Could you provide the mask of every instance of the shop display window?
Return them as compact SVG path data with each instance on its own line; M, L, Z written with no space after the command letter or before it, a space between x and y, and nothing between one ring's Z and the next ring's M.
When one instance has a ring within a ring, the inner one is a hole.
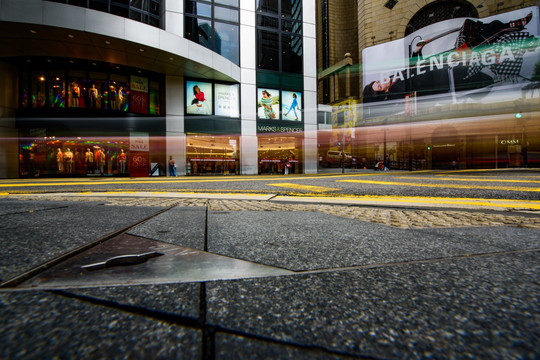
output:
M127 137L90 138L72 137L38 136L47 134L45 129L31 129L31 136L20 139L19 161L20 175L26 177L59 176L129 176L128 160L129 156L129 141Z
M127 111L129 107L129 84L127 76L111 75L108 88L108 109L116 111Z
M76 108L84 108L86 104L85 101L86 94L86 90L84 86L84 81L86 77L84 72L80 71L76 72L70 70L69 77L68 91L69 103L69 107Z
M45 73L44 71L32 71L32 93L31 97L32 103L32 107L36 108L40 108L45 106L46 93L45 86L46 82Z
M66 107L65 77L64 73L60 71L54 71L49 73L49 103L51 107L56 108L62 108Z
M150 115L160 115L160 109L159 88L159 84L160 83L151 81L149 87L149 95Z

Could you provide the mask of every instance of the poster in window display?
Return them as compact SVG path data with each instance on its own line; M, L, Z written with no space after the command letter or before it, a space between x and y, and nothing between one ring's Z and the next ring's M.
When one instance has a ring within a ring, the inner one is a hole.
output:
M405 113L409 108L414 112L418 109L448 104L471 103L481 103L485 104L507 101L518 100L537 84L539 74L535 67L540 61L540 24L538 7L526 8L480 19L472 18L462 18L447 20L427 26L401 39L367 48L362 51L363 65L363 88L364 115L369 117ZM389 54L402 54L397 56L389 56ZM408 104L412 99L414 106Z
M211 115L212 113L213 94L212 89L212 85L211 83L195 81L186 81L186 113L193 115Z
M282 94L282 120L297 121L302 121L302 113L301 109L302 101L302 93L300 92L286 91L282 91L281 96Z
M240 117L239 104L239 84L231 85L219 84L215 84L215 115L236 118Z
M258 104L257 107L258 118L268 120L279 120L280 102L280 91L276 89L258 88L257 93Z
M144 114L148 114L148 79L146 78L135 76L131 76L130 81L131 98L130 105L130 111L134 113Z

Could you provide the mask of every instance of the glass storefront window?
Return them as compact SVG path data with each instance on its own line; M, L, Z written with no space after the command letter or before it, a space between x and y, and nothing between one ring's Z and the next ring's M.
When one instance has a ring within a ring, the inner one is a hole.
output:
M239 136L193 135L187 135L187 147L186 151L187 161L187 175L230 175L239 174Z
M86 89L88 96L88 107L92 109L107 109L107 103L108 87L106 79L106 74L102 73L90 73L88 84L88 88Z
M68 94L69 98L69 107L78 108L84 108L86 104L85 103L86 92L83 85L86 75L84 71L70 71L69 76Z
M300 160L301 158L301 146L296 146L302 142L302 138L298 136L259 135L258 154L259 174L294 174L302 172Z
M110 137L106 138L96 137L90 138L76 137L32 136L21 138L19 151L20 175L29 177L52 176L73 176L77 175L94 176L108 176L128 175L129 141L127 137ZM45 129L32 129L31 134L36 135L47 135Z
M159 88L159 84L156 82L150 81L149 88L149 95L150 115L160 115L160 109Z
M54 71L49 73L49 103L51 107L58 108L62 108L66 107L66 100L64 72L58 71Z
M44 71L38 71L32 71L32 107L40 108L45 106L45 82L46 80Z

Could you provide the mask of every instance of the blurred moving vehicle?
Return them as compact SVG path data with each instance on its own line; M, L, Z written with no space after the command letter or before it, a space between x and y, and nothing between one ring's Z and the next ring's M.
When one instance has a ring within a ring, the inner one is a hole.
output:
M350 167L352 162L352 157L349 153L340 151L332 151L332 150L327 152L326 162L328 167L341 167L342 165L346 167Z

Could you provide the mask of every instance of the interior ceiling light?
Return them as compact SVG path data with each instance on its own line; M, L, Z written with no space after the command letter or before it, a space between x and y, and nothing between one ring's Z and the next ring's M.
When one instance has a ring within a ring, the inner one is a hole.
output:
M397 4L398 0L388 0L385 4L384 6L389 9L393 9L393 7Z
M76 37L75 36L71 34L68 34L68 37L72 39Z
M145 50L141 48L139 48L140 53L141 52L144 52Z
M110 45L111 43L111 42L107 40L106 39L105 44Z
M29 31L33 34L37 34L37 31L32 29Z

